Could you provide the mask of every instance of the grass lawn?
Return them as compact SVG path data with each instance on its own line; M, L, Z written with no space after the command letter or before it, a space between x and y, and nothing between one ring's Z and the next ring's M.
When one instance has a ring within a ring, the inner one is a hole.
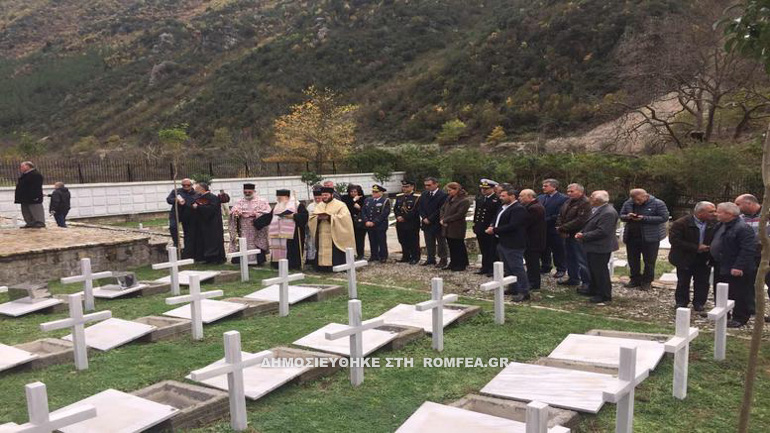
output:
M51 408L56 409L108 388L129 392L166 379L184 381L185 374L223 357L222 333L231 330L241 331L245 351L255 352L280 345L286 345L331 321L345 323L347 319L346 297L342 296L319 303L303 303L293 306L288 318L273 316L226 320L205 327L205 341L193 342L188 338L149 344L134 344L91 356L89 371L76 372L72 363L36 371L0 375L0 424L5 421L26 422L23 385L38 380L47 384ZM437 357L428 338L422 338L399 351L375 353L380 357L413 357L416 366L408 368L371 368L366 371L364 385L355 389L350 386L347 368L330 377L300 386L288 386L257 402L248 402L250 426L261 432L392 432L426 400L449 403L468 393L478 392L501 368L463 368L443 369L422 367L422 359ZM686 432L722 433L735 430L748 344L743 340L729 338L727 361L719 363L712 360L712 334L702 333L691 348L689 396L684 402L671 397L672 359L666 358L636 392L635 432ZM595 314L566 313L523 306L508 307L505 326L494 326L491 302L461 298L461 302L483 306L483 313L464 323L446 328L445 349L441 357L507 358L524 363L548 354L568 333L581 333L596 328L649 332L674 332L670 326L615 320ZM365 320L401 303L415 303L429 298L426 292L385 288L369 284L358 284ZM38 330L39 323L65 317L65 313L53 315L34 315L17 319L0 319L0 342L11 345L45 337L62 337L67 331L44 333ZM111 309L114 317L126 319L160 314L173 308L164 304L165 294L151 297L109 301L97 300L98 309ZM752 432L770 432L770 350L764 349L756 393ZM585 415L577 432L614 432L614 405L607 404L598 416ZM252 270L253 282L220 285L227 297L244 295L259 288L259 279L274 275L272 271ZM196 432L230 432L229 423L224 421ZM75 292L80 288L51 283L54 293ZM164 274L143 267L136 272L144 279ZM311 276L307 281L323 282L326 278Z

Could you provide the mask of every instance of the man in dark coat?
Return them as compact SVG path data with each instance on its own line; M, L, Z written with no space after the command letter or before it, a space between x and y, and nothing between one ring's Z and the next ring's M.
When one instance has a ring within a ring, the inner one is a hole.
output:
M581 290L587 290L591 283L586 255L581 244L574 239L575 234L581 231L591 213L592 206L585 195L584 188L581 184L570 184L567 189L569 200L565 202L561 209L556 225L556 229L565 240L566 258L569 279L556 283L560 285L579 285Z
M610 272L608 266L611 254L619 248L616 233L618 218L617 212L609 203L609 194L605 191L599 190L592 193L590 201L592 206L592 212L583 228L575 235L575 239L581 242L586 253L589 270L591 274L591 284L589 290L581 289L577 290L579 294L591 296L589 301L593 303L603 303L611 301L611 293L612 289Z
M565 242L556 229L556 223L562 206L569 199L566 195L558 191L559 183L556 179L545 179L542 183L542 188L543 194L539 195L537 198L545 210L545 216L547 227L546 248L543 252L541 260L541 273L550 273L552 263L556 270L553 276L557 280L561 278L565 275L567 269L566 262Z
M65 186L63 182L56 182L54 191L50 195L51 200L49 206L49 213L54 216L55 221L59 227L66 228L66 217L71 207L71 195L69 191Z
M396 229L399 242L402 248L402 258L400 262L408 263L413 265L419 262L420 258L420 247L419 243L420 221L418 206L420 195L414 192L415 182L408 180L402 180L402 193L398 194L396 198L393 210L396 218Z
M370 257L369 261L378 261L385 263L388 257L387 236L388 220L391 210L391 204L389 199L383 194L388 191L383 187L376 184L372 186L372 192L371 197L367 198L361 213L370 243Z
M495 193L495 188L499 183L488 179L481 179L479 187L481 193L475 198L475 207L473 223L473 231L476 236L482 258L482 267L476 274L491 276L493 272L493 263L497 260L496 243L496 237L486 233L486 229L492 224L501 206L501 201Z
M547 226L544 207L539 202L534 191L530 189L520 191L519 200L526 209L529 216L527 220L525 231L527 236L527 247L524 255L528 277L530 285L530 291L540 290L541 286L541 280L540 263L542 254L546 247Z
M191 179L186 178L181 180L181 188L171 191L167 197L166 201L171 207L169 214L169 231L175 248L179 246L179 236L177 224L177 220L175 216L177 208L179 209L179 222L182 226L185 239L187 239L188 235L190 220L191 215L189 211L190 208L184 205L194 203L197 194L193 188L193 183ZM178 206L174 205L175 201L179 202Z
M716 216L716 206L712 203L704 201L696 204L693 214L678 219L672 223L669 232L671 247L668 259L670 263L676 267L677 277L677 285L675 295L676 308L687 308L690 303L690 286L692 281L693 289L693 310L698 311L704 311L704 306L707 300L709 291L709 280L711 271L709 247L713 239Z
M224 235L221 206L218 196L210 192L208 184L202 182L194 184L197 195L194 201L184 203L186 210L190 212L189 232L185 242L185 257L194 258L196 262L211 264L220 264L226 262L226 255L224 245Z
M655 266L659 249L660 241L666 237L666 224L669 218L669 213L665 203L651 195L642 189L631 189L630 198L623 204L620 214L620 219L626 223L623 233L623 240L626 246L630 273L630 280L624 287L631 288L640 288L648 291L655 276ZM641 263L643 257L644 263L644 272L641 271Z
M501 190L500 197L502 204L501 209L496 216L493 225L487 229L487 233L496 235L498 254L504 264L505 276L512 275L518 279L512 290L514 302L521 302L530 299L530 284L524 264L524 255L527 244L526 226L529 215L525 207L517 201L517 192L512 188Z
M429 177L424 180L425 191L421 194L421 198L418 203L418 210L421 221L421 228L423 232L426 249L427 259L422 265L426 266L431 265L435 265L440 268L447 266L448 262L448 249L446 239L442 234L442 229L440 223L440 211L448 197L447 193L439 188L438 180L432 177ZM437 265L435 258L437 253L440 260Z
M45 212L43 206L43 192L42 188L44 179L32 162L26 161L20 164L19 171L21 173L16 186L14 203L21 205L21 212L26 224L23 228L45 228Z

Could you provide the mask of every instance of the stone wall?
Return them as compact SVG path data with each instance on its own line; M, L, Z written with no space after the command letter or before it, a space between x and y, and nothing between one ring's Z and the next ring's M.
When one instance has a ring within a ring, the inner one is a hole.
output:
M118 215L124 215L167 211L170 207L166 202L166 197L173 188L173 181L159 181L157 182L145 182L102 184L75 184L67 185L72 195L72 207L69 218L83 218ZM215 179L212 184L212 191L217 192L222 188L235 199L241 195L242 184L246 182L256 183L258 193L274 202L275 189L292 189L300 200L308 199L307 189L300 176L249 178L239 179ZM0 192L0 216L9 217L21 217L20 206L13 203L14 195L14 187L1 187ZM366 192L375 182L372 173L361 173L359 174L347 174L325 175L323 179L341 183L352 183L362 185ZM404 177L404 172L395 172L385 187L391 192L400 191L400 180ZM44 188L44 193L49 194L53 188L49 185ZM49 198L45 197L44 206L48 209ZM46 179L46 184L52 184L56 179Z

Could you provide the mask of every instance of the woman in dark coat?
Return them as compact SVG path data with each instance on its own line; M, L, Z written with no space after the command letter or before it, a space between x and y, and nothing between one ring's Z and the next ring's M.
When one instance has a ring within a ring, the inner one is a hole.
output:
M453 182L446 185L446 189L449 197L441 209L440 216L440 223L442 227L442 234L446 237L450 255L450 263L443 269L450 269L453 271L464 271L469 264L467 250L465 244L465 237L467 228L466 221L466 216L470 206L470 201L466 192L459 183Z
M361 213L366 198L361 186L350 184L347 189L347 194L341 200L346 204L353 220L354 230L356 245L356 259L359 260L363 259L364 253L365 240L367 231L363 221Z

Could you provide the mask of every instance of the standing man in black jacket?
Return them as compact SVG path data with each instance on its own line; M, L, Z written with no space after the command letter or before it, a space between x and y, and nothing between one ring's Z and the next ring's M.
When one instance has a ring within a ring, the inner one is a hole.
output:
M402 248L402 258L400 262L408 263L413 265L419 262L420 258L419 233L420 231L420 218L417 206L421 195L414 192L415 182L408 180L402 180L402 193L397 195L393 211L396 218L396 229L399 242Z
M43 206L43 192L42 188L44 179L35 167L33 163L29 161L25 161L20 164L19 172L21 173L18 179L15 191L15 198L14 203L21 205L21 211L26 224L23 228L45 228L45 212Z
M497 248L499 256L504 263L505 275L514 275L517 279L512 291L514 295L513 302L521 302L530 299L530 284L524 264L524 254L527 244L526 224L529 217L528 211L517 201L518 192L512 188L501 191L500 198L502 205L492 225L487 229L487 233L496 236L498 243Z
M442 231L440 223L440 211L448 196L446 192L440 189L437 179L429 177L424 180L425 191L421 194L421 198L418 203L418 207L426 248L427 258L422 266L435 265L440 269L448 265L448 249L446 238L442 235ZM436 252L440 259L438 265L435 260Z
M609 203L609 195L607 191L599 190L592 193L590 201L592 207L590 216L580 231L574 235L574 239L581 243L586 255L589 271L591 275L591 286L587 289L578 289L578 294L591 296L589 301L593 303L603 303L611 301L612 295L612 288L610 272L608 266L611 254L619 248L616 233L617 223L619 218L617 212Z
M529 217L526 224L527 246L524 257L530 286L530 291L540 290L541 286L541 272L540 263L543 252L546 248L547 226L544 207L540 204L536 194L532 189L525 189L520 192L519 196L519 200L527 210Z
M477 235L477 240L482 257L482 267L476 274L491 276L493 272L493 263L497 260L496 243L496 237L486 233L486 229L493 223L501 206L501 201L495 193L495 188L499 183L488 179L481 179L479 188L481 193L475 198L475 208L473 224L473 232Z
M169 214L169 230L175 247L179 247L179 234L177 225L176 210L179 209L179 222L182 226L185 238L188 238L191 215L189 206L184 207L194 202L197 195L193 187L192 179L186 178L181 181L181 187L175 191L171 191L166 200L171 207ZM178 201L178 205L175 205L175 201Z
M669 231L669 236L671 247L668 258L670 263L676 267L677 277L677 285L675 295L676 308L687 308L690 303L690 287L691 281L693 286L693 311L704 311L704 306L708 298L711 267L710 246L714 234L716 215L716 209L715 204L705 201L696 204L693 214L682 217L673 222Z
M556 179L549 178L542 181L542 188L543 194L539 195L537 198L545 210L545 216L547 228L546 246L541 259L541 272L547 273L551 271L551 262L556 269L553 277L558 280L562 278L566 274L567 266L566 261L565 242L556 229L556 223L562 206L569 198L564 194L558 191L559 183Z
M51 199L49 207L49 212L54 218L59 227L66 228L66 217L71 207L71 195L69 191L65 186L63 182L56 182L54 186L55 187L54 191L50 195Z

